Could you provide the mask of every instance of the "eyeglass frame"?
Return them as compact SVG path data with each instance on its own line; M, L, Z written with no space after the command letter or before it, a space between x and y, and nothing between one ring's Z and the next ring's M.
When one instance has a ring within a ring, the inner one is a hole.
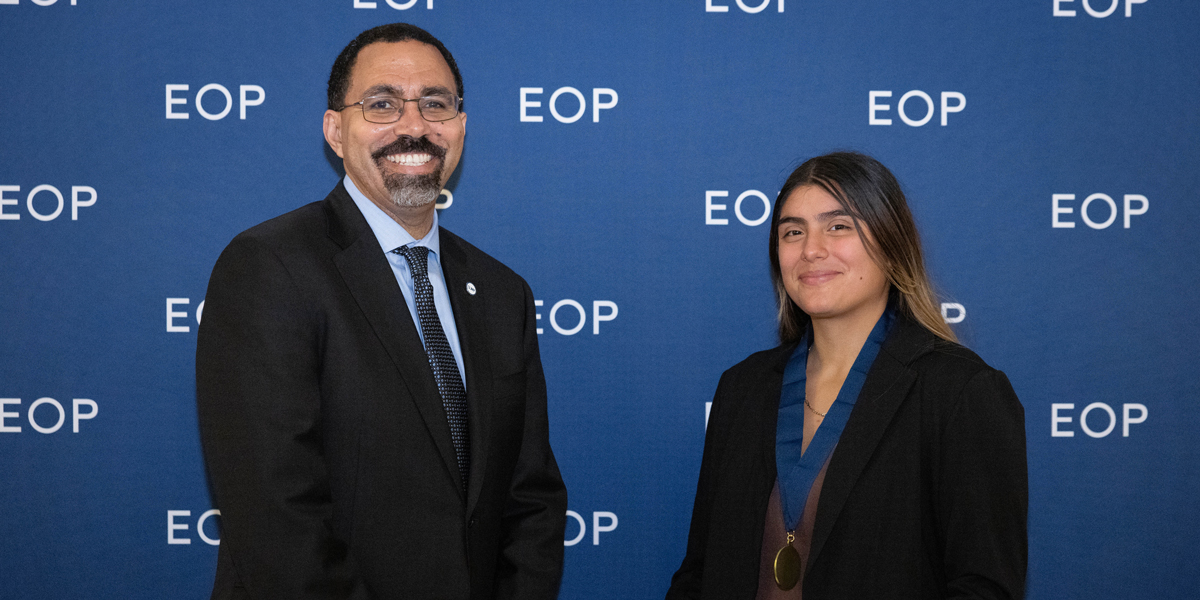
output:
M394 96L386 94L377 94L368 96L357 102L344 105L338 109L339 112L353 106L360 106L364 120L371 123L380 124L389 124L397 122L402 118L405 110L404 105L409 102L418 102L422 99L436 97L434 96L421 96L417 98L409 99L398 96ZM390 121L385 123L378 123L367 118L365 103L367 100L374 98L388 98L400 102L400 106L397 112L397 117L394 121ZM439 123L451 120L461 114L461 106L464 99L453 93L449 96L454 99L454 114L444 119L436 120L432 120L425 116L421 109L420 104L418 104L418 113L425 121L433 123Z

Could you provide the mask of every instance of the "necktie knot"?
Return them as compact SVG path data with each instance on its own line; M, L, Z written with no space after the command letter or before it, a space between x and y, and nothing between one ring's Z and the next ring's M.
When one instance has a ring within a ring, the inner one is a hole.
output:
M423 276L427 276L428 270L428 258L429 248L424 246L414 246L403 246L394 250L394 252L404 257L415 275Z

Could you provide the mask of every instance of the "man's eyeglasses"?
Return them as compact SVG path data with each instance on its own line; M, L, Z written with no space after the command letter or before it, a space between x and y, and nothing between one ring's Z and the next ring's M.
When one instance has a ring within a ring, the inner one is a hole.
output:
M361 106L364 118L369 122L379 124L394 123L400 119L404 111L405 103L412 102L416 103L420 115L426 120L432 122L441 122L454 118L459 112L461 99L453 94L436 94L413 99L406 99L388 95L370 96L358 102L343 106L341 110L357 105Z

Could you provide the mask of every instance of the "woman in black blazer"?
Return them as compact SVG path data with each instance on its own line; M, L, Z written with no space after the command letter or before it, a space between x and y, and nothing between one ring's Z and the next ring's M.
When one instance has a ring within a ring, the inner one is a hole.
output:
M769 248L779 312L780 347L752 355L723 374L712 405L685 559L673 578L667 598L739 599L1022 598L1026 567L1027 476L1023 409L1005 376L958 343L940 314L925 271L917 230L898 184L887 168L864 154L836 153L806 161L788 179L775 202Z

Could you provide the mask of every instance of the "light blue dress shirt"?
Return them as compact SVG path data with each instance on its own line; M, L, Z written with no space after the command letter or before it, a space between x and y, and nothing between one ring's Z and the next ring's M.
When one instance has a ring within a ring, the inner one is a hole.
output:
M429 248L428 275L433 291L434 302L446 338L452 351L465 389L466 383L464 364L456 324L440 262L440 241L437 211L435 210L431 231L419 240L414 239L405 229L371 201L366 198L347 175L344 179L344 186L372 229L391 267L396 280L402 292L413 322L424 346L424 333L421 329L414 298L414 287L412 275L407 259L391 251L404 246L423 246Z

